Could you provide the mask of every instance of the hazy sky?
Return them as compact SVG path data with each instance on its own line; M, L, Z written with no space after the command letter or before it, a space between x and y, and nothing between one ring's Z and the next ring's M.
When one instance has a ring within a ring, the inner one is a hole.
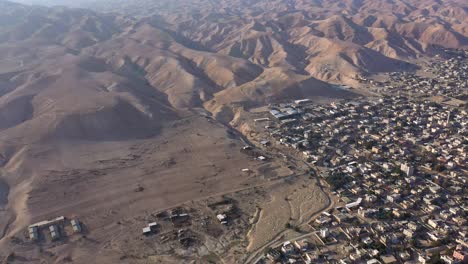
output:
M9 1L16 2L26 4L34 4L51 6L56 5L61 5L79 7L86 7L93 3L98 1L94 0L11 0Z

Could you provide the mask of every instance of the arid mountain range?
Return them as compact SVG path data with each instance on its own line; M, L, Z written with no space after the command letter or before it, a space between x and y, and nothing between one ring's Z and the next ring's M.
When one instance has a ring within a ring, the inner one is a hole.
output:
M205 130L212 125L201 122L180 125L181 120L194 118L193 113L203 112L226 124L239 118L239 110L294 98L341 98L357 96L354 91L337 88L334 84L357 85L356 77L375 73L418 69L418 58L435 56L443 48L468 49L468 6L465 0L158 0L47 1L50 5L67 4L75 7L47 7L26 5L0 0L0 164L1 168L0 187L0 216L0 247L7 237L17 233L33 220L58 212L68 204L75 206L80 197L62 198L63 204L51 206L41 205L43 212L31 208L52 199L45 190L54 181L59 189L74 180L70 171L79 169L106 155L132 155L133 144L158 141L162 132L180 128L180 138L188 139L191 132L179 127L203 125ZM90 196L94 185L100 191L118 182L99 173L103 180L95 185L91 182L88 190ZM193 152L206 153L209 140L196 141ZM113 198L98 196L95 201L89 198L88 203L98 203ZM212 127L219 137L226 136L224 129ZM114 191L115 197L134 194ZM116 178L128 181L127 174ZM124 171L113 167L115 175ZM114 150L119 146L129 149L120 151Z
M439 47L466 48L468 44L467 8L463 1L343 1L142 1L98 2L94 7L108 13L61 7L47 8L22 5L1 1L0 18L1 128L9 130L39 122L48 128L33 129L38 137L56 136L87 137L87 133L99 137L111 130L122 135L128 134L120 129L121 121L156 125L172 114L172 108L205 107L213 113L229 103L257 104L280 98L313 95L335 96L339 94L324 82L353 83L356 75L413 68L412 60L420 56L436 54ZM93 122L105 116L106 122L96 129Z

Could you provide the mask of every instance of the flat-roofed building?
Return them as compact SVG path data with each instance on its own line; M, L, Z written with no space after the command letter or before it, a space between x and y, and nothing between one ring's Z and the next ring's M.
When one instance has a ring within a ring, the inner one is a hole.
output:
M71 219L71 224L74 232L77 233L81 233L82 231L82 227L80 222L78 221L80 220L73 219L72 221Z
M60 238L60 235L58 227L55 225L50 225L49 228L50 233L52 240L56 240Z
M147 226L143 228L142 231L143 235L148 235L152 234L152 231L150 227L148 226Z
M31 240L34 241L37 241L39 238L38 228L35 226L31 227L28 228L30 241Z

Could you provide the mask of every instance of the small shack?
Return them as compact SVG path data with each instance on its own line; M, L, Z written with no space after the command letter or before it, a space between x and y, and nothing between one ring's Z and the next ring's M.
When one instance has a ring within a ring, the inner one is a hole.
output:
M218 213L217 218L220 222L222 224L226 225L227 223L227 215L225 214L219 214Z
M50 225L49 228L50 233L52 240L56 240L60 238L60 235L58 227L55 225Z
M173 225L177 226L180 225L188 223L190 219L190 216L186 213L181 213L177 214L174 214L170 216L170 220L172 221Z
M76 233L81 233L82 231L81 223L76 219L72 219L70 223L71 223L73 230Z
M151 231L156 231L156 230L158 226L159 225L155 222L152 222L148 224L148 227L150 227Z
M152 222L147 225L147 226L142 229L143 235L147 236L152 234L157 231L158 224L156 222Z
M37 226L33 226L28 228L29 234L29 236L30 240L35 241L37 241L39 239L39 235Z
M153 233L152 232L152 231L150 227L148 226L147 226L142 229L143 235L147 236Z

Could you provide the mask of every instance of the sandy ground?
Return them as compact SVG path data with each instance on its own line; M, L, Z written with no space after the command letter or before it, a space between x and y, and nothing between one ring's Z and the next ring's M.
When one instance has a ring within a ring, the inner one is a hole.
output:
M59 144L52 146L33 148L23 152L23 156L11 167L6 168L5 182L18 178L24 181L15 184L9 193L9 202L4 212L9 223L1 223L5 234L0 241L0 255L4 256L12 252L31 263L43 261L60 263L62 257L70 257L77 263L95 262L106 263L121 262L108 244L122 244L121 235L130 232L117 223L123 219L173 207L186 202L201 200L249 188L265 181L266 173L279 177L289 175L290 171L272 162L259 162L239 150L245 145L226 131L226 127L199 116L190 116L169 124L158 138L131 142L110 142L97 144L93 142L80 142L72 146ZM25 227L35 222L56 217L61 215L78 218L85 224L88 231L85 239L69 237L66 243L52 244L45 242L41 247L52 254L48 257L38 251L38 247L25 240ZM133 229L139 239L141 226L137 225ZM24 175L31 171L33 167L35 172L29 178ZM21 172L22 177L14 177L14 171ZM241 172L242 168L250 168L251 173Z
M322 209L327 199L326 194L322 192L316 184L314 180L309 179L304 176L300 176L300 179L286 183L282 183L275 186L270 190L271 195L270 201L260 205L261 210L257 221L252 227L248 234L249 242L247 250L252 252L270 241L282 231L286 229L285 226L289 222L293 227L298 226L309 220L312 215Z
M290 158L286 160L278 153L288 153L287 151L276 149L272 145L264 149L283 163L282 169L292 165L290 177L286 177L269 187L267 191L267 197L262 200L258 200L258 209L256 213L252 214L251 221L251 227L248 232L248 241L247 252L253 252L261 248L279 236L295 233L294 227L306 224L314 214L326 207L328 201L328 197L317 185L317 179L311 178L308 172L310 168L302 162L298 162ZM258 142L264 139L267 132L263 127L269 122L252 122L256 118L260 118L265 117L265 108L258 108L240 113L236 124L238 129L244 133L253 142ZM280 179L276 177L268 177L269 173L264 173L268 179ZM290 231L285 225L289 223L291 226Z

